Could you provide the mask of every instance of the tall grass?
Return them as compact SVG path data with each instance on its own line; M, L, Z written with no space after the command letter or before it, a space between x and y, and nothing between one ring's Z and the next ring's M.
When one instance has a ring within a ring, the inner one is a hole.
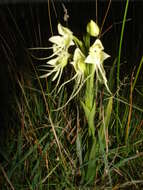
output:
M86 84L79 94L68 102L68 99L74 87L74 82L72 81L62 87L58 94L52 92L56 82L52 82L52 75L45 79L40 78L39 68L34 65L35 60L31 55L31 51L26 50L25 56L25 60L29 65L29 77L23 75L19 72L16 72L15 61L11 48L5 40L4 49L4 53L9 63L9 74L11 78L11 83L13 91L12 96L14 97L11 110L15 114L10 120L10 132L3 146L0 150L0 154L2 158L0 164L0 186L2 190L9 189L15 190L24 189L38 190L67 189L71 190L90 189L141 189L143 182L142 178L143 154L142 146L143 140L143 132L142 128L143 124L143 110L135 100L135 91L138 91L138 98L142 98L143 94L137 87L137 82L141 74L141 70L143 61L143 56L138 66L131 74L125 87L120 87L120 61L122 48L122 44L126 19L127 10L129 1L126 4L120 37L119 49L117 57L111 67L108 76L108 84L112 92L120 89L120 93L109 95L103 85L98 82L95 77L90 77L86 80ZM62 80L68 80L68 76L66 76L66 71L64 71ZM85 38L86 46L90 46L88 36ZM115 88L116 71L117 67L117 85ZM71 75L74 75L74 71L70 67ZM87 71L90 71L90 66Z
M121 56L122 44L124 32L125 25L127 13L128 10L129 0L127 0L126 3L124 14L122 26L120 38L119 49L118 55L117 66L117 89L119 89L120 77L120 62ZM119 143L119 137L118 133L119 127L119 123L118 119L119 115L119 103L117 100L116 111L116 118L117 116L116 124L116 131L117 129L116 135ZM117 91L117 99L119 95L119 91Z

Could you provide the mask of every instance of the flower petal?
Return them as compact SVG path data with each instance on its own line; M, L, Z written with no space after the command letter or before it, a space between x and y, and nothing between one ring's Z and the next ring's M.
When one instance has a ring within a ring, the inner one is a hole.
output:
M104 50L104 48L100 40L98 39L97 39L90 48L91 53L93 51L100 51Z
M97 58L95 52L90 53L87 57L86 56L85 63L92 64L96 64L97 60Z
M60 46L61 46L62 42L63 42L63 38L62 37L57 35L58 36L53 36L49 38L49 41Z
M58 57L53 59L52 59L48 61L47 60L47 64L52 65L54 66L54 64L55 66L59 59Z
M71 63L74 67L76 72L79 72L84 73L86 69L85 62L84 63L85 57L84 55L79 48L76 48L74 53L73 60Z
M59 34L63 36L66 35L72 35L72 33L68 28L64 27L59 23L58 26L58 30Z
M57 78L60 72L60 68L58 69L57 67L57 70L53 78L52 77L52 81L55 81Z
M101 62L102 62L106 59L110 57L110 55L109 55L103 51L101 53Z

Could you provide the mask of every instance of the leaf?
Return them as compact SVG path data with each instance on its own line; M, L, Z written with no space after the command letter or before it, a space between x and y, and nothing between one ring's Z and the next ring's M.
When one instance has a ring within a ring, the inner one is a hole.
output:
M106 110L105 117L105 127L108 128L111 116L112 110L113 101L113 97L110 97L108 103Z
M88 119L90 111L83 101L81 101L82 106L84 110L87 120Z
M89 134L90 137L92 135L93 138L95 134L94 117L95 118L96 105L94 101L94 104L91 110L89 110L89 109L81 100L81 103L83 107L86 117L88 123L88 127L89 129L88 128Z
M89 126L93 137L94 137L95 133L95 127L94 122L95 114L96 108L95 110L96 106L95 101L94 104L91 111L90 111L88 119Z
M80 166L81 166L83 162L82 155L82 142L81 135L78 131L76 142L76 148L77 156L79 159Z
M113 97L110 97L106 108L105 115L103 123L100 128L99 134L101 139L104 141L105 141L105 130L107 130L109 125L110 120L112 111Z
M94 180L96 175L97 163L96 163L98 159L97 160L98 147L99 147L96 141L96 139L94 136L93 142L89 156L88 166L86 174L85 179L87 183L92 183Z

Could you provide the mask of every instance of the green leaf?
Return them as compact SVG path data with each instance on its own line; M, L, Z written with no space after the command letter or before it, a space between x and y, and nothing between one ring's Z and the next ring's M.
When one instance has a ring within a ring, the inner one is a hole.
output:
M94 104L91 110L89 110L89 109L81 100L81 103L83 107L86 117L88 124L89 137L90 136L92 135L93 138L95 134L95 130L94 121L96 108L96 104L94 101Z
M82 106L84 110L87 120L88 120L89 115L90 111L88 107L87 107L83 101L81 101Z
M109 124L111 116L112 111L113 97L110 97L106 108L105 115L103 123L103 125L101 125L99 133L100 134L100 138L105 141L105 137L104 139L105 135L105 128L108 129Z
M97 141L96 143L96 139L94 136L93 142L89 156L88 166L86 174L85 179L87 183L91 183L91 185L94 180L96 175L97 163L97 157L98 149L99 147Z
M96 106L95 101L94 104L91 111L90 111L88 119L89 128L93 137L94 137L95 133L95 129L94 120L95 116Z
M108 128L111 116L112 110L113 101L113 97L110 97L108 103L106 110L105 117L105 127Z

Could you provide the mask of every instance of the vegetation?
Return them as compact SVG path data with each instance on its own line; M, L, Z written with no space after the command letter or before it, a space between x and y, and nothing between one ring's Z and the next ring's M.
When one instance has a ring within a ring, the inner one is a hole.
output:
M110 68L106 75L103 61L107 58L110 63L110 56L103 51L104 49L102 42L102 30L111 2L110 0L100 29L96 22L92 20L87 24L86 33L78 38L72 32L72 28L63 26L58 23L58 31L49 39L53 46L44 47L39 46L23 49L24 64L28 67L27 71L23 73L23 69L17 71L17 68L12 49L8 44L6 40L2 37L5 56L9 62L8 67L9 75L11 82L12 90L11 94L12 98L10 118L8 118L8 130L7 137L1 144L0 154L1 158L0 167L0 186L2 190L8 189L17 190L43 190L62 189L71 190L110 189L114 190L121 189L141 189L143 186L143 152L142 148L143 140L143 119L142 98L143 94L138 82L141 78L141 72L143 60L143 55L139 62L126 79L121 80L120 76L121 68L122 44L124 40L124 32L126 25L126 18L129 5L129 1L127 0L125 6L124 15L122 21L120 40L118 46L118 52Z

